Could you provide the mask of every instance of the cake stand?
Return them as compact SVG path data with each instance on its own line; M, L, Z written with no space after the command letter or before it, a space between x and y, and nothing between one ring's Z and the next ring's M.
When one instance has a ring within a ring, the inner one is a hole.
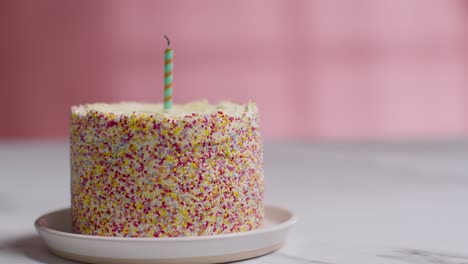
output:
M206 236L159 238L134 238L94 236L76 234L72 232L71 223L71 216L69 208L56 211L43 215L36 220L35 226L39 234L45 242L52 253L67 259L91 263L127 263L131 264L164 263L215 263L236 261L256 257L270 253L278 249L285 243L288 232L297 220L293 213L286 209L273 206L265 206L265 220L264 227L258 230L229 234Z

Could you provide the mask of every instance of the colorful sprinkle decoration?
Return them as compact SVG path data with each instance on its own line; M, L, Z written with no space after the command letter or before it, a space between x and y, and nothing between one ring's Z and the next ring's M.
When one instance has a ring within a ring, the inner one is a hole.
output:
M128 114L94 110L79 111L73 106L71 116L71 181L72 215L74 232L87 235L129 237L173 237L223 234L257 229L261 227L264 219L263 199L264 195L263 174L263 154L259 126L259 111L228 114L221 111L210 113L193 113L181 116L171 116L161 113L132 112Z

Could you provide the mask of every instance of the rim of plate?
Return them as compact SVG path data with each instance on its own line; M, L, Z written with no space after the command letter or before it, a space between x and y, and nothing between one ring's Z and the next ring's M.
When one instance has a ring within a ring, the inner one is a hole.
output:
M282 211L288 215L288 219L282 223L268 227L249 231L226 234L197 236L175 237L164 237L160 238L154 237L121 237L99 236L88 235L65 232L56 230L39 223L40 220L47 217L47 216L60 211L71 210L69 207L60 209L44 214L37 218L34 224L36 229L49 234L72 238L87 239L111 241L123 241L146 242L152 241L165 242L170 242L191 241L202 240L225 239L239 237L254 235L269 232L276 231L280 229L287 228L295 224L298 219L294 213L287 209L277 206L265 205L265 209L268 208L274 210L278 210Z

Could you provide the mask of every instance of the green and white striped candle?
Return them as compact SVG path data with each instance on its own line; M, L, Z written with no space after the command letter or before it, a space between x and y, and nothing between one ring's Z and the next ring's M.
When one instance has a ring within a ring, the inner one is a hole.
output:
M172 106L172 91L173 73L172 75L173 67L173 53L174 53L172 48L170 48L170 42L168 36L163 36L166 38L167 42L167 48L165 51L165 65L164 86L164 110L169 111L171 110Z

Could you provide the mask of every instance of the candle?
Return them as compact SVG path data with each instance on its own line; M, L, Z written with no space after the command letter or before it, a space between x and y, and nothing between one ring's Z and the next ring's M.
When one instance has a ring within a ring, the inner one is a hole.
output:
M166 38L167 42L167 47L165 51L165 65L164 69L165 73L164 78L164 110L169 112L172 108L172 82L173 78L172 74L173 66L173 50L170 46L170 41L168 37L164 36Z

